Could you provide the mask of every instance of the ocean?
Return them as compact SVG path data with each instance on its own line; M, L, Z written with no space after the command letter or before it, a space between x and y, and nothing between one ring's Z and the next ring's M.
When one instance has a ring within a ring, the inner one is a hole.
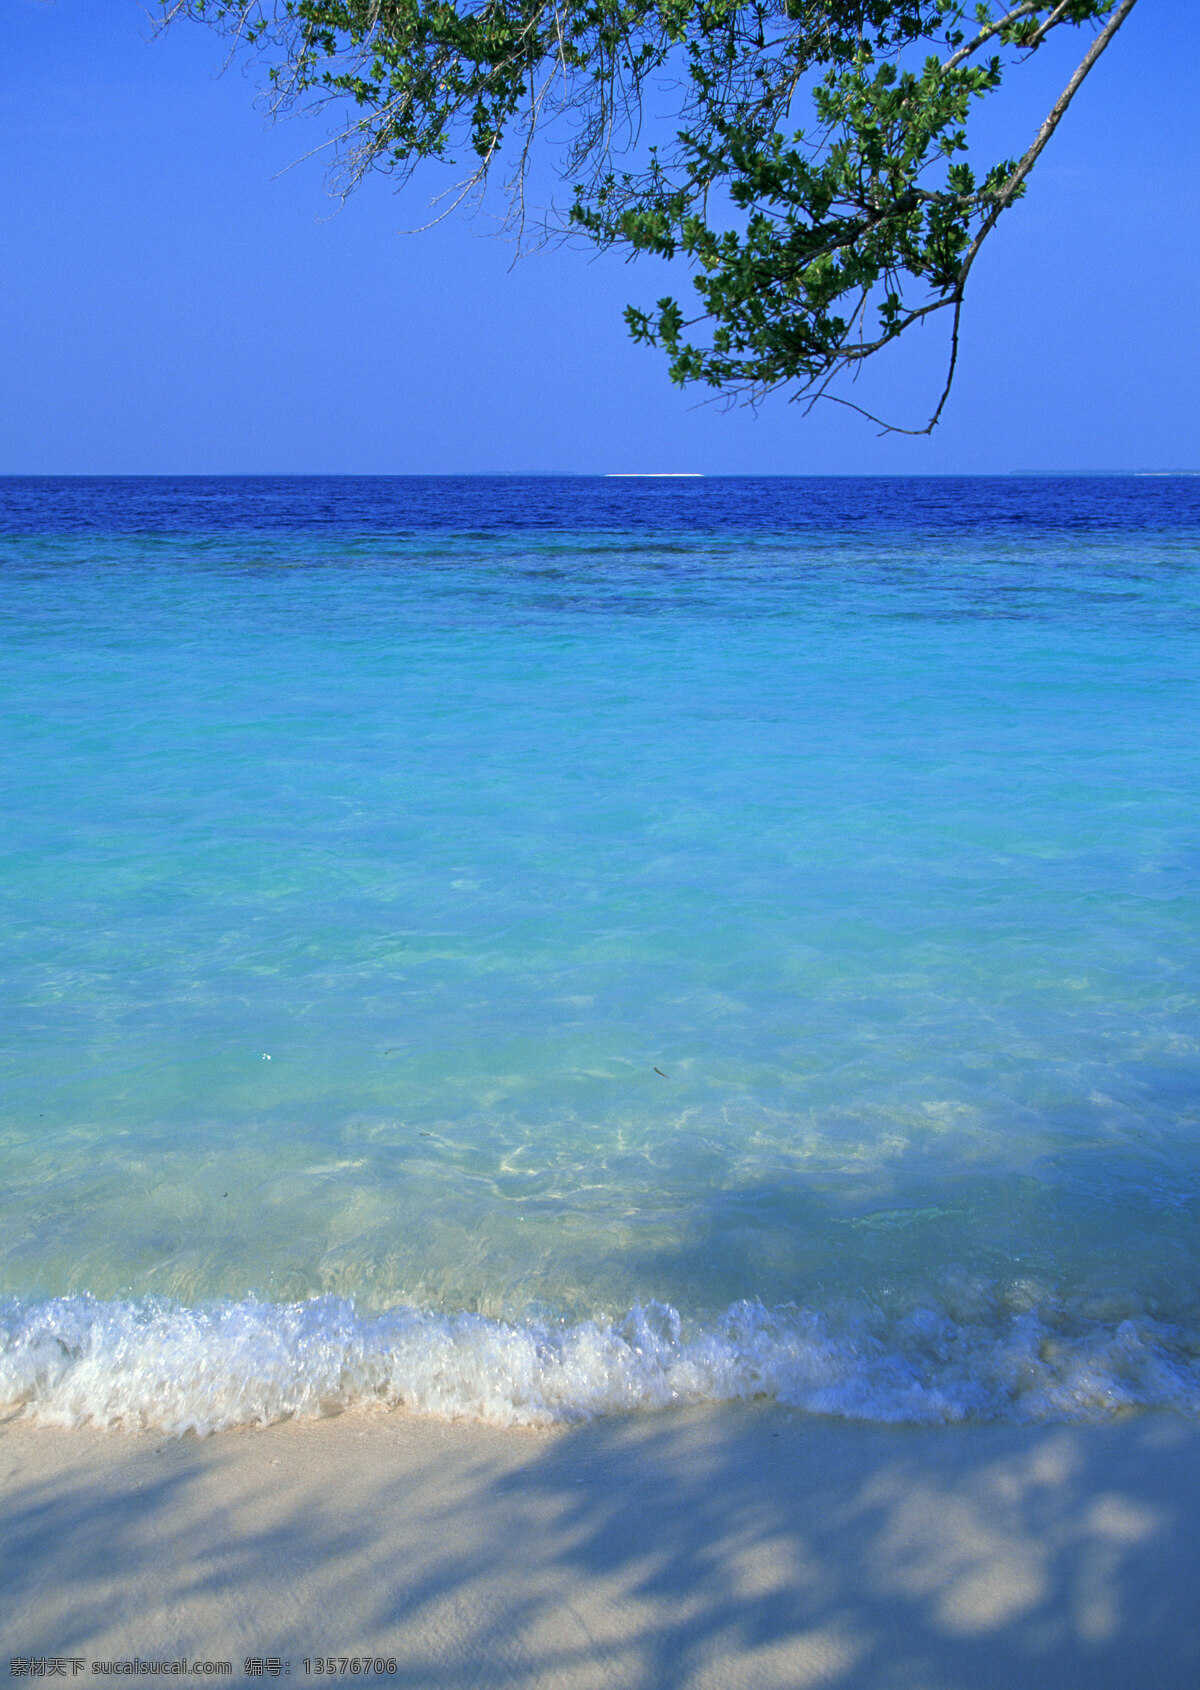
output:
M918 479L292 478L0 479L0 1038L0 1403L47 1422L205 1430L374 1404L530 1426L690 1401L770 1397L806 1412L894 1422L1097 1419L1140 1405L1200 1412L1200 478Z

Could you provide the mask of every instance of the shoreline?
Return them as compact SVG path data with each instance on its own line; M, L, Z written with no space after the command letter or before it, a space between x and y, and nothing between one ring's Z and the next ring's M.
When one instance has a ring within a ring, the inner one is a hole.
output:
M921 1308L842 1310L769 1308L757 1301L739 1301L708 1321L687 1320L666 1302L635 1303L620 1319L601 1315L574 1321L498 1318L463 1309L445 1312L404 1305L360 1313L352 1300L325 1295L286 1304L244 1300L190 1307L161 1300L138 1304L78 1294L0 1309L0 1416L17 1407L41 1424L207 1434L306 1417L385 1407L506 1427L548 1427L615 1415L767 1399L800 1413L888 1425L1000 1420L1017 1425L1106 1418L1126 1410L1171 1410L1193 1418L1200 1413L1200 1341L1193 1314L1175 1323L1124 1304L1098 1311L1044 1294L1037 1303L993 1285L987 1298L951 1313L936 1295Z
M75 1683L99 1683L92 1660L231 1659L233 1683L250 1682L244 1662L276 1657L303 1683L305 1656L394 1658L397 1670L372 1682L444 1690L465 1686L576 1690L605 1686L718 1690L969 1690L1125 1690L1137 1684L1193 1690L1200 1681L1200 1425L1164 1411L1090 1424L884 1426L815 1417L761 1403L668 1410L540 1431L418 1418L403 1411L361 1411L205 1437L43 1427L12 1417L0 1427L0 1656L85 1660Z

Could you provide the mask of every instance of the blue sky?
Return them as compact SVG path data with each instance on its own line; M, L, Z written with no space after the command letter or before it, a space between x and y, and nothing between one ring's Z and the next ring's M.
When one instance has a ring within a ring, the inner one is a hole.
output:
M668 384L661 354L631 344L620 315L626 302L649 304L671 285L661 264L558 248L519 260L479 221L458 216L420 235L400 232L426 220L430 184L419 179L399 197L384 177L370 178L342 210L327 195L318 158L278 175L325 135L321 122L266 124L247 74L222 68L222 43L198 26L178 26L156 41L136 0L0 0L5 46L0 82L5 224L0 270L0 473L504 472L945 473L1200 468L1200 342L1195 325L1200 279L1200 104L1194 97L1195 0L1142 0L1085 87L1034 175L1029 195L1001 224L973 273L957 391L933 439L880 438L871 424L829 405L807 417L777 396L756 413L722 410ZM927 330L921 344L890 355L864 395L897 420L922 420L937 387L939 331ZM996 123L1012 123L1014 153L1066 79L1068 60L1045 49Z

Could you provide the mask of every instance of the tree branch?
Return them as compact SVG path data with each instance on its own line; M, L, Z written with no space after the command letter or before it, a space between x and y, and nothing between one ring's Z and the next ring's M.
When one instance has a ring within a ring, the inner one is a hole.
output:
M1075 95L1095 64L1138 0L1123 0L1102 32L1098 35L1040 128L1034 141L997 194L991 211L985 219L961 266L955 291L961 298L961 292L978 251L1003 211L1012 201L1016 193L1045 148Z

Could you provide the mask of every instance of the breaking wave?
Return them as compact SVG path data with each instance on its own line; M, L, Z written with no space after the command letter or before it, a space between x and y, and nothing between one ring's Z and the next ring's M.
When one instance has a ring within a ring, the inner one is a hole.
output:
M38 1303L0 1300L0 1403L42 1423L207 1432L371 1405L402 1406L421 1415L535 1427L675 1404L768 1398L806 1412L889 1423L1102 1418L1132 1407L1167 1407L1195 1416L1200 1410L1200 1335L1147 1317L1094 1321L1048 1306L966 1321L930 1307L891 1318L874 1309L839 1318L743 1301L709 1324L685 1323L669 1305L637 1306L620 1320L509 1323L466 1312L448 1315L407 1307L362 1314L348 1301L325 1297L287 1305L250 1300L193 1308L162 1302L104 1301L80 1294Z

